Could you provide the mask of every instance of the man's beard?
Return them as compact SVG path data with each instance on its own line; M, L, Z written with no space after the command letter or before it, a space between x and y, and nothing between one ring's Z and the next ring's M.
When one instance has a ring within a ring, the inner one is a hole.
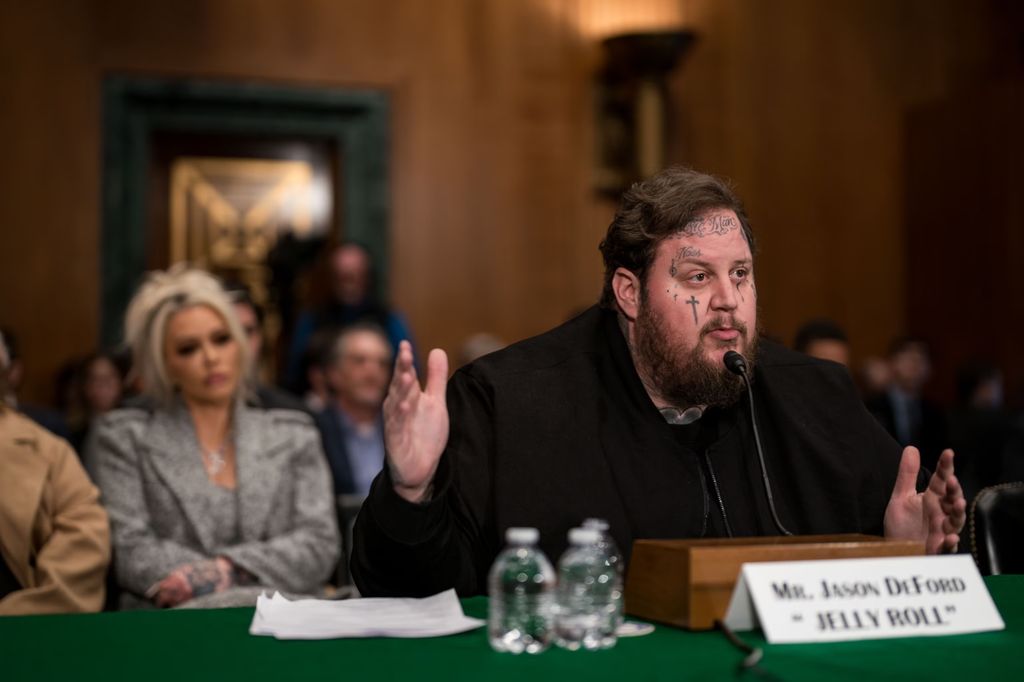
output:
M670 338L663 322L647 304L641 303L635 325L635 360L642 375L656 394L675 408L684 408L693 406L724 407L735 404L745 390L742 378L728 371L723 364L712 364L705 356L704 338L712 331L726 324L740 332L740 338L745 340L742 351L735 349L745 357L749 373L753 374L758 340L756 328L748 337L747 325L727 315L715 315L709 318L701 330L698 342L688 352L680 341Z

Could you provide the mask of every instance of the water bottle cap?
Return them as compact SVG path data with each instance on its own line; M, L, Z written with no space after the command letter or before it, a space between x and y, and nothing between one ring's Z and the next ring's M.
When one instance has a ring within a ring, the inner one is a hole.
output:
M539 538L539 532L536 528L528 527L509 527L506 532L506 542L510 544L535 544Z
M594 517L585 519L582 525L583 528L592 528L603 532L609 530L609 524L606 520L599 518L592 518Z
M568 535L570 543L575 546L594 544L600 540L600 533L597 529L591 528L574 528L570 530Z

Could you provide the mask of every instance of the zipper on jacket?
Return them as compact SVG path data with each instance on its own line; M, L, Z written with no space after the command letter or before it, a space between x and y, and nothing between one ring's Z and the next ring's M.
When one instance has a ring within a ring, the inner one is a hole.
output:
M727 537L734 537L729 524L723 499L721 494L710 458L706 449L703 453L704 462L713 488L722 517Z

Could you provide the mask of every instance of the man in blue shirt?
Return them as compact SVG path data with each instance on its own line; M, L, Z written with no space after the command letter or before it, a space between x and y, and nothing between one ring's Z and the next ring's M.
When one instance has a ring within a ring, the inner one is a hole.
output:
M362 322L340 331L333 344L326 374L332 400L317 419L323 438L325 452L329 461L337 493L366 495L374 478L381 470L384 460L384 449L381 410L391 373L392 351L386 334L379 326Z

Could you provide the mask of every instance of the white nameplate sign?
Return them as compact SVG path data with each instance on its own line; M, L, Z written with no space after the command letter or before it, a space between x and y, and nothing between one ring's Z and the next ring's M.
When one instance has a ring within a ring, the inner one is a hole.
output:
M733 630L750 630L760 624L769 643L817 642L957 634L1004 629L1004 624L971 557L967 555L757 563L743 564L724 622Z

